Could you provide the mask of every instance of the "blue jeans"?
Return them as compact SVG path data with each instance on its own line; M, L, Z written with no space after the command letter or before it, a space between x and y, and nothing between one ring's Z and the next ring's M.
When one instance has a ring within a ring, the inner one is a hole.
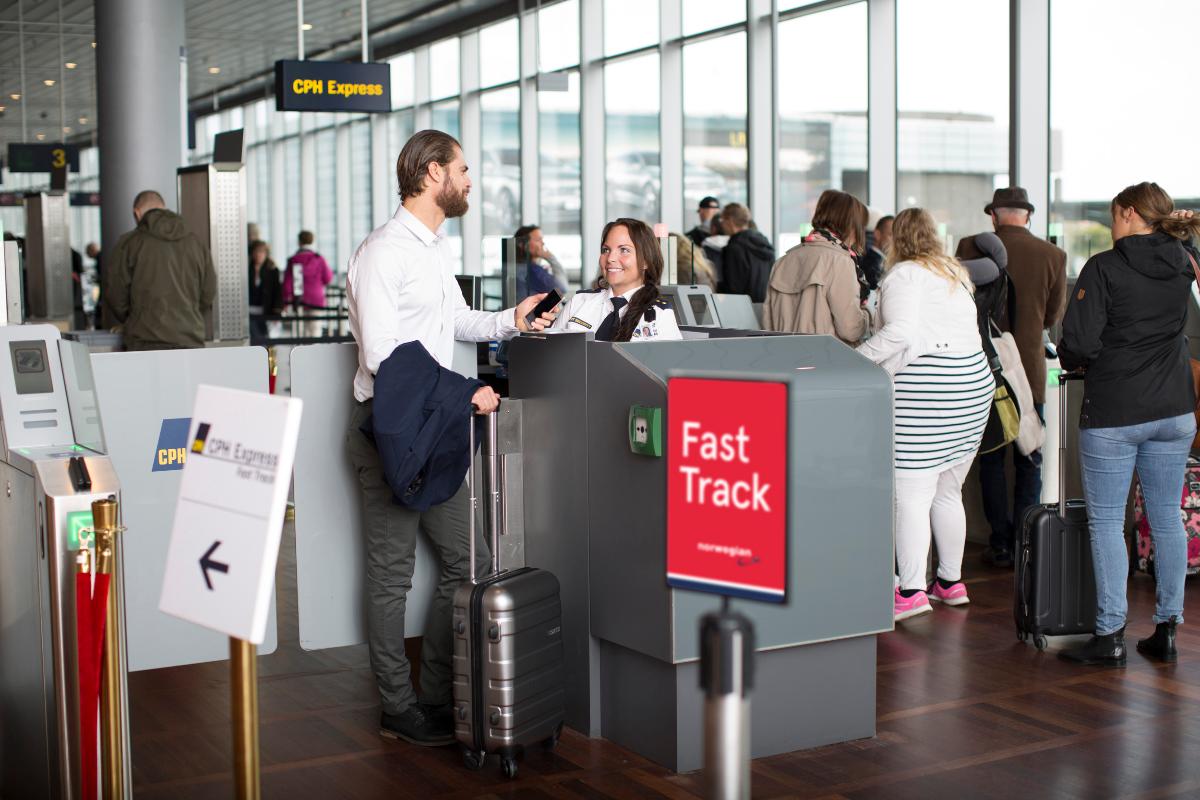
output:
M989 544L994 550L1014 551L1014 533L1028 507L1041 503L1042 478L1041 474L1042 456L1041 451L1035 451L1028 456L1022 455L1014 444L979 456L979 474L984 512L991 528ZM1011 515L1008 502L1007 481L1005 472L1006 452L1011 449L1013 455L1015 484ZM1044 404L1036 404L1035 408L1040 418L1044 421Z
M1187 563L1186 536L1179 509L1188 454L1196 428L1193 413L1125 427L1080 429L1080 452L1084 493L1087 506L1097 592L1096 635L1107 635L1124 627L1127 613L1126 582L1128 574L1128 555L1124 539L1125 510L1133 471L1136 465L1154 542L1157 585L1155 623L1166 622L1172 617L1183 623L1184 583Z

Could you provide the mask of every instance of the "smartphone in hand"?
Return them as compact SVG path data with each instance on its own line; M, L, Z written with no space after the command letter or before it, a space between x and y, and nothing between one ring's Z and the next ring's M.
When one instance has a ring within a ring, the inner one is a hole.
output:
M563 298L561 294L556 290L551 290L543 300L539 302L531 312L526 317L526 322L531 328L534 321L541 317L541 315L554 309L562 302Z

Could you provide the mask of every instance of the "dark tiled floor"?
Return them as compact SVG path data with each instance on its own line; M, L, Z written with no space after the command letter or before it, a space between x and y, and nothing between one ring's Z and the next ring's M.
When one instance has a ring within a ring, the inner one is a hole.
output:
M753 794L762 798L889 799L970 798L1155 798L1200 796L1200 634L1193 626L1180 628L1181 662L1170 666L1154 664L1133 653L1125 670L1078 669L1016 641L1011 618L1011 573L977 567L973 550L967 557L972 604L965 609L940 608L879 638L878 731L876 738L757 760L753 767ZM555 753L534 753L521 763L519 779L506 782L493 765L475 773L463 769L456 748L423 749L379 738L376 697L364 646L308 653L299 650L295 633L294 570L286 537L280 567L280 643L277 652L259 659L263 795L283 798L696 798L702 796L699 775L675 775L613 744L567 732ZM138 798L227 798L232 796L227 662L137 673L131 676L134 782ZM1153 582L1144 575L1131 580L1131 640L1152 629ZM1186 613L1200 620L1200 602L1190 584Z

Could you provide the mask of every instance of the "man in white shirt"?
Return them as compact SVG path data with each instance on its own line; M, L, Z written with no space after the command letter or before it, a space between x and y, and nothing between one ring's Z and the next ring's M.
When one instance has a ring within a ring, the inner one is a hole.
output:
M359 349L358 369L353 386L356 403L347 435L347 447L363 493L367 561L366 576L369 649L382 701L381 735L427 746L452 744L452 600L455 589L469 577L468 496L465 485L453 498L422 513L395 504L375 448L359 428L372 412L375 372L399 344L418 340L442 367L451 368L454 340L481 341L508 339L520 331L545 329L556 315L548 312L528 327L524 319L545 295L530 296L514 309L497 312L472 311L466 306L456 280L443 228L445 220L466 214L471 183L459 143L446 133L428 130L415 134L405 145L396 163L401 205L393 217L364 240L348 263L347 286L350 327ZM441 575L425 628L420 675L421 700L413 692L404 646L406 596L411 585L418 531L424 529L441 562ZM481 387L471 399L480 414L493 412L500 399L490 387ZM479 542L476 563L487 566L487 548Z

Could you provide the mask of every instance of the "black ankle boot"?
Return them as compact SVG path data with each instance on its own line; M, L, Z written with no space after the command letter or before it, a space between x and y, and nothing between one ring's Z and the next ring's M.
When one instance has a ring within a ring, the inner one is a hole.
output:
M1086 665L1121 666L1126 665L1126 650L1124 638L1125 627L1113 633L1105 635L1095 635L1085 644L1059 652L1059 658Z
M1173 616L1168 622L1158 623L1154 634L1147 638L1139 640L1137 646L1138 652L1161 661L1169 663L1177 661L1176 634L1177 618Z

